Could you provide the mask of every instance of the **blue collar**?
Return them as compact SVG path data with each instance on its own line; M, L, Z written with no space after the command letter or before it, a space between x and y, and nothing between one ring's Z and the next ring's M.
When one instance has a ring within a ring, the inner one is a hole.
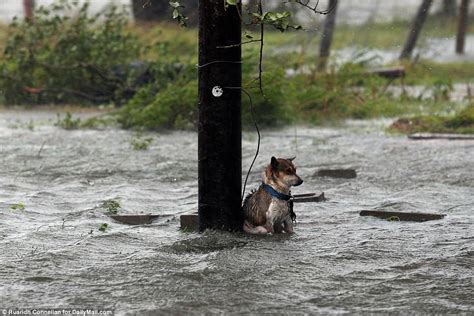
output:
M290 195L288 195L281 193L277 191L272 187L271 186L264 183L262 183L262 186L264 190L274 197L278 199L287 201L291 199L293 197Z

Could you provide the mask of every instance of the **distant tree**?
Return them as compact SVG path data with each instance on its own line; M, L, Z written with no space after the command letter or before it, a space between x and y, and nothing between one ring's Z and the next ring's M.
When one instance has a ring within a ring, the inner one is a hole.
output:
M438 13L442 16L450 17L454 17L456 14L456 0L443 0L440 12Z
M251 9L255 9L258 5L258 0L250 0L248 1L246 6Z
M161 1L153 0L149 1L145 0L132 0L132 9L135 20L141 22L156 22L164 20L167 16L170 10L169 6L168 1Z
M326 16L324 23L323 28L319 50L319 55L318 70L324 70L326 67L328 59L330 55L330 49L331 47L336 20L338 0L330 0L328 6L331 10Z
M23 0L24 14L25 19L29 20L33 20L34 19L34 15L35 1L33 0Z
M132 0L132 9L135 20L141 22L154 22L169 21L169 17L172 13L172 9L170 6L169 1L161 0ZM188 23L192 25L196 25L198 18L198 0L180 0L179 3L185 7L181 11L188 19Z
M417 14L413 22L409 33L401 54L399 58L400 60L405 59L409 59L411 56L414 48L418 39L420 33L428 14L430 8L432 4L433 0L422 0L422 2L418 9Z
M458 29L456 43L456 53L459 54L464 54L465 39L467 26L468 22L469 6L469 0L462 0L461 3L459 10L458 25Z

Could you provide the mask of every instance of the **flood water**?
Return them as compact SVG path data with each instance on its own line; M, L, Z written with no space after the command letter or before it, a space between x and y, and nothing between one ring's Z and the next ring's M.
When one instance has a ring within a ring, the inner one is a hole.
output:
M216 232L186 233L179 231L179 215L195 211L197 207L197 134L190 132L153 133L144 135L154 139L148 150L138 151L131 147L134 132L113 129L66 131L53 126L56 113L0 111L0 297L1 307L69 308L89 307L112 308L117 314L136 313L142 314L263 313L366 313L370 312L425 313L472 313L474 280L474 141L410 141L406 137L385 135L384 128L389 121L353 121L337 127L291 127L263 132L261 153L250 181L250 188L258 185L261 171L272 155L286 157L295 155L299 174L306 182L292 193L325 192L329 202L296 204L297 225L293 236L280 235L259 237ZM446 219L422 223L394 222L358 216L361 209L374 209L446 213ZM110 220L101 204L108 199L120 200L123 214L149 213L170 215L149 225L129 226ZM316 169L350 167L358 171L357 179L314 178ZM254 153L256 138L254 132L247 132L243 139L244 168L248 167ZM12 210L9 206L23 202L25 209ZM102 223L110 224L105 233L98 230Z

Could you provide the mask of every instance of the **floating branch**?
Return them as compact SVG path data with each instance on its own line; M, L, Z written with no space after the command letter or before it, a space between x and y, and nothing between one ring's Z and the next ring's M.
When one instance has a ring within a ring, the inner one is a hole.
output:
M317 14L326 15L332 12L336 6L337 4L337 0L336 0L334 4L330 6L325 10L319 10L318 8L320 0L317 0L315 4L313 5L310 4L311 0L289 0L288 3L295 3L304 7L312 11Z

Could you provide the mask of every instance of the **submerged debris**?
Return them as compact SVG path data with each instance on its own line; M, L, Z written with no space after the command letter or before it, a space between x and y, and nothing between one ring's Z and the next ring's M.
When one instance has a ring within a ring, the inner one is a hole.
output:
M25 205L22 203L18 203L16 204L12 204L10 207L11 210L25 210Z
M108 226L108 224L106 223L104 223L99 227L99 231L104 232L107 230Z
M113 214L117 214L119 209L121 208L121 206L119 202L115 200L108 200L103 202L102 207L106 209L106 211Z
M390 221L406 221L423 222L433 220L437 220L442 219L447 215L445 214L423 213L397 212L385 211L380 211L364 210L360 212L360 216L371 216L383 219Z
M320 177L342 178L350 179L351 178L356 178L357 176L355 169L319 169L315 174L315 176Z

